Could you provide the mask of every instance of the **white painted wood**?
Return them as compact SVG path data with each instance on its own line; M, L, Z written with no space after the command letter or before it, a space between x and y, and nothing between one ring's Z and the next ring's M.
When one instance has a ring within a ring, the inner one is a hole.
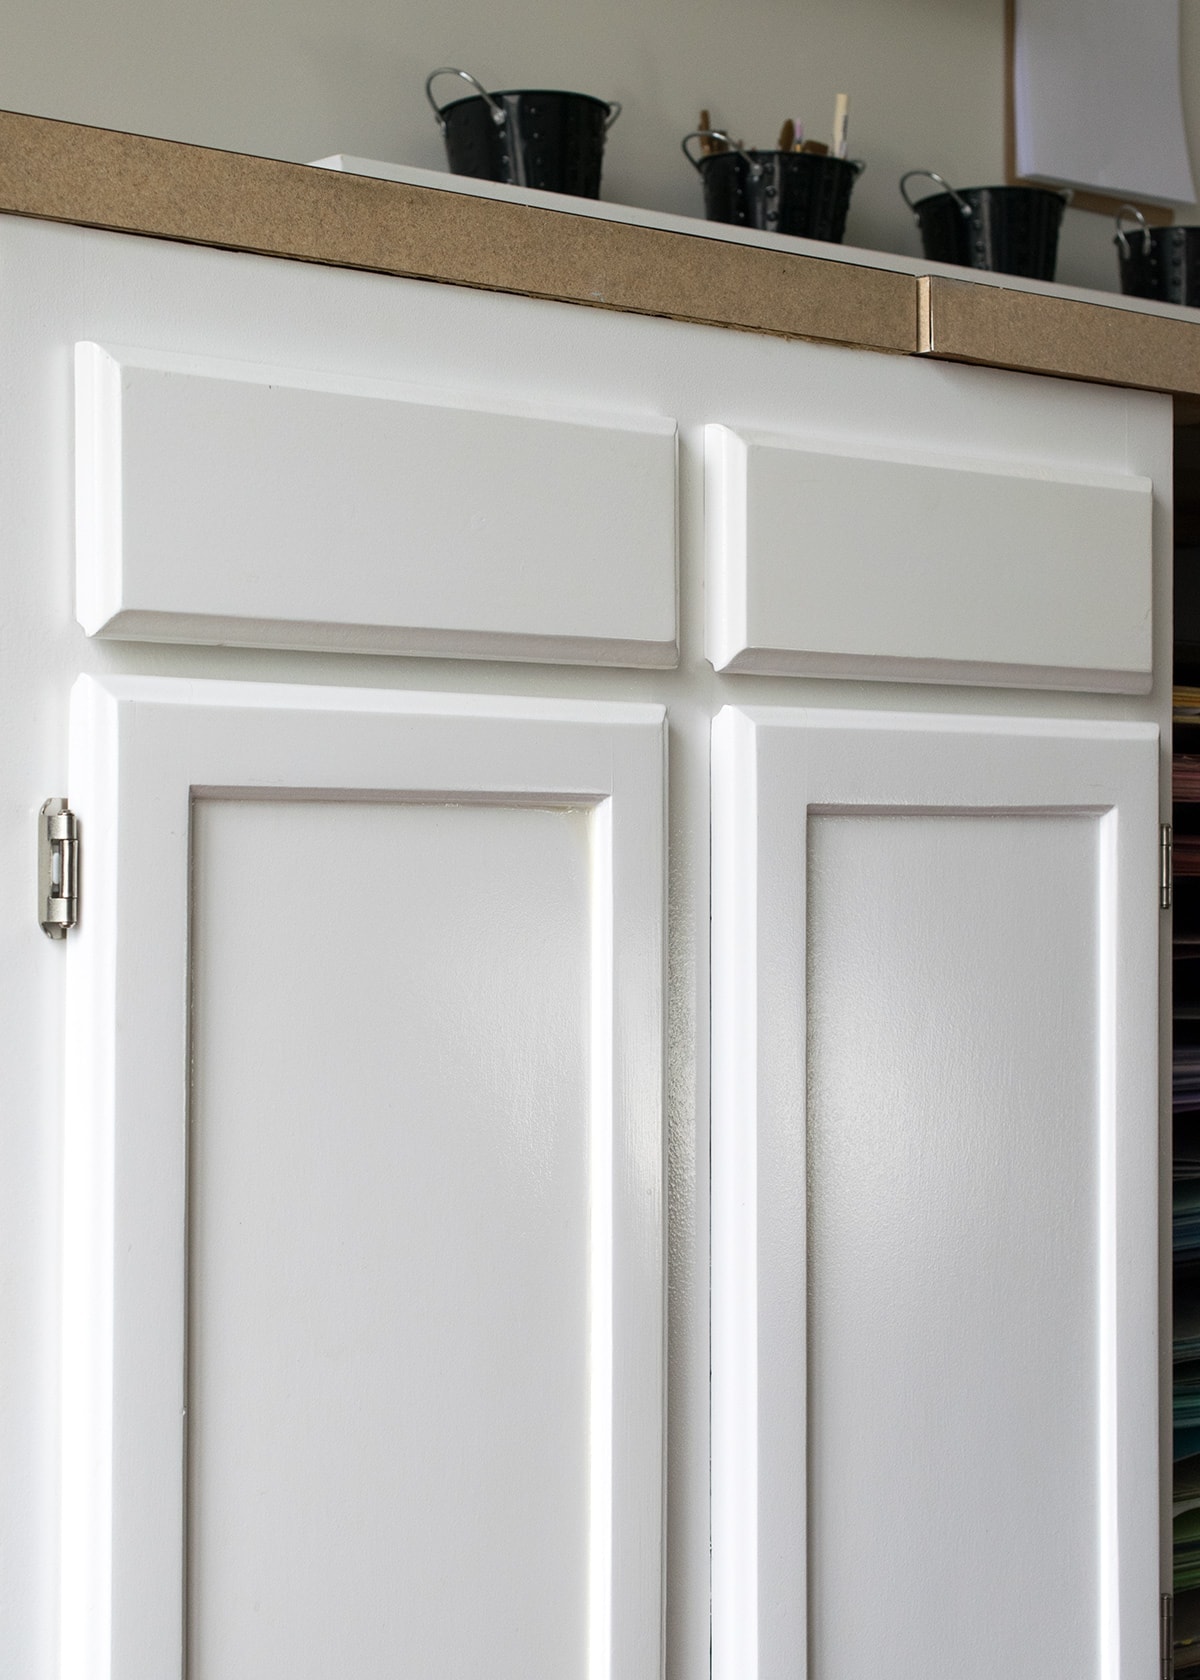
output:
M679 671L664 675L562 666L525 667L518 687L570 705L590 698L671 701L672 1003L668 1083L671 1142L670 1445L666 1637L671 1680L704 1680L709 1673L708 738L711 712L750 684L715 674L703 658L702 447L704 422L784 435L802 430L851 449L861 440L1044 462L1048 471L1139 472L1155 482L1156 684L1150 696L1060 694L1053 710L1062 717L1170 721L1170 399L1158 396L741 334L11 217L0 217L3 563L0 567L0 967L5 983L0 1078L0 1335L0 1564L4 1662L14 1674L42 1679L59 1671L59 1390L73 1396L91 1319L71 1315L64 1384L59 1351L65 972L73 951L45 940L32 917L34 817L44 797L68 791L66 699L80 671L312 684L406 685L501 696L517 687L511 665L367 660L275 649L162 646L83 636L74 618L72 361L79 340L318 373L336 381L383 379L425 393L468 392L499 412L512 403L572 414L583 399L600 414L668 414L680 420L682 657ZM806 677L752 680L760 704L855 705L862 691ZM948 705L945 689L875 687L878 704L934 714ZM1038 693L1009 689L1002 708L1015 717L1046 708ZM89 869L98 867L105 840L83 811ZM87 937L95 936L103 900L87 898ZM961 708L1000 706L997 696L960 695ZM68 1522L64 1544L91 1544ZM78 1178L82 1147L73 1147L67 1169ZM65 1650L72 1653L81 1634L73 1618Z
M1108 1680L1139 1680L1157 1664L1158 1535L1157 730L1115 723L727 708L714 724L713 1553L714 1680L855 1680L879 1667L932 1680L1076 1672Z
M1137 473L1050 469L1034 458L998 460L864 440L841 446L819 439L748 433L713 424L706 432L706 531L711 595L710 656L718 669L1144 693L1151 676L1152 482Z
M676 660L675 429L673 421L650 414L595 415L583 391L575 411L478 401L391 384L81 343L76 351L78 616L89 634L145 639L649 666L671 666Z
M651 1680L661 1669L663 1357L663 715L660 707L136 678L81 679L73 699L71 796L86 813L88 901L68 958L62 1674L72 1680L267 1673L470 1674Z

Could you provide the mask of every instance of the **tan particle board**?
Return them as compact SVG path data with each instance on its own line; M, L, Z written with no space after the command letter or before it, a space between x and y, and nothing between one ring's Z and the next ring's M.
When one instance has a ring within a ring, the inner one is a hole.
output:
M295 259L491 289L773 334L910 354L917 348L916 281L909 275L492 200L0 111L0 211Z
M1187 395L1200 395L1200 316L1195 323L1108 306L938 277L919 279L919 353L933 357Z

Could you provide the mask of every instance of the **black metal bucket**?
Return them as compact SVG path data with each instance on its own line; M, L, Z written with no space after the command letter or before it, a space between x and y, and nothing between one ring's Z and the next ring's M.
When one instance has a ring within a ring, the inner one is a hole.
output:
M1128 295L1200 308L1200 226L1170 226L1150 227L1139 210L1130 205L1123 205L1117 217L1115 243L1117 247L1122 292ZM1127 231L1123 225L1127 215L1141 225Z
M599 198L605 135L621 111L620 104L581 94L546 89L489 93L469 73L449 66L433 71L426 80L426 93L444 136L449 166L453 173L590 198ZM441 75L454 75L470 83L478 92L440 108L432 95L432 83Z
M720 130L697 130L683 138L682 150L702 177L706 220L838 243L842 242L853 185L866 164L816 153L740 149ZM691 141L700 138L723 140L731 149L696 157L688 148Z
M939 174L919 169L904 174L899 187L920 228L924 255L934 261L1042 280L1054 280L1060 229L1069 195L1052 189L1018 186L998 186L955 190ZM918 177L931 179L945 190L914 203L907 193L907 182Z

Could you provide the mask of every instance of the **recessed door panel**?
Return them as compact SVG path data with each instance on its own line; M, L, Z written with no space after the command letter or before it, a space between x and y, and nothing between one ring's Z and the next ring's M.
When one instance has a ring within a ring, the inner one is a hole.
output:
M1097 1195L1105 1128L1099 1077L1098 817L924 815L812 815L808 830L808 1433L810 1649L813 1675L848 1680L869 1672L882 1649L896 1672L950 1678L963 1655L946 1636L947 1605L967 1606L972 1673L997 1679L1029 1670L1028 1628L1037 1626L1044 1671L1097 1675L1101 1278Z
M385 1676L407 1671L582 1676L586 1673L588 1396L590 813L478 805L201 801L193 825L193 1058L189 1286L189 1674L203 1680L254 1674Z

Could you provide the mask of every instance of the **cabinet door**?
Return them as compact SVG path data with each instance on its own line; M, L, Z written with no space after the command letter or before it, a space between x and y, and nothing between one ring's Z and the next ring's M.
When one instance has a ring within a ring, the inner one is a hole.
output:
M135 639L662 667L676 664L676 442L674 421L636 410L599 417L559 404L522 403L477 390L470 398L378 378L320 376L299 367L270 367L220 358L117 349L83 341L76 346L77 612L88 634ZM361 353L365 342L357 323L348 340Z
M654 1680L661 1663L663 720L660 708L144 679L80 681L73 703L72 797L80 816L87 896L69 955L70 1043L66 1170L63 1672L73 1680L328 1680L329 1675Z
M865 1676L1134 1680L1154 1672L1158 1654L1157 1235L1157 734L1141 725L727 709L716 721L714 766L713 1477L715 1680L861 1680Z

